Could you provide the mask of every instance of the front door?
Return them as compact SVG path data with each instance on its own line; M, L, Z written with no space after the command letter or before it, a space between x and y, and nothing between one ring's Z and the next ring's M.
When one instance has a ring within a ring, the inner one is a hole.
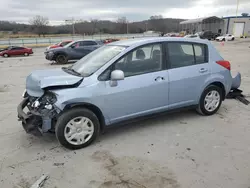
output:
M169 109L183 107L198 104L199 98L205 83L206 79L210 76L210 72L208 60L208 52L207 45L203 44L193 43L169 42L167 46L169 66Z
M168 87L169 81L168 76L168 72L165 68L164 63L164 57L163 55L162 44L157 44L152 44L138 48L131 52L126 55L115 63L112 70L122 70L125 75L125 79L117 82L119 83L115 86L111 86L110 81L105 81L102 91L104 98L100 99L105 102L105 106L103 110L109 117L111 123L113 123L153 113L162 111L167 109L168 105Z

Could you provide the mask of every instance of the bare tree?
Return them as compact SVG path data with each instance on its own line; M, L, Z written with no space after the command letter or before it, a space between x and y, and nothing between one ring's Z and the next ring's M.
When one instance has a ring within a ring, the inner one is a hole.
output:
M126 17L121 17L117 19L118 26L117 24L119 32L120 33L128 33L128 19L127 21Z
M97 31L96 32L97 28L98 30L97 25L99 21L96 19L91 19L92 27L92 35L96 33Z
M35 31L39 36L40 38L40 35L45 35L48 31L48 29L49 19L45 17L38 15L34 17L30 20L30 24L32 25L35 30Z

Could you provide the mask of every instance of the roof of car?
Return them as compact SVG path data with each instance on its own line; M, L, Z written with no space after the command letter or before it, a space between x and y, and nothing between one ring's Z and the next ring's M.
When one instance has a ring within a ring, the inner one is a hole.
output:
M106 45L114 45L127 46L131 47L133 46L137 46L145 44L157 42L172 41L192 42L195 42L207 44L210 42L208 40L193 38L174 37L142 37L144 38L127 39L114 42Z

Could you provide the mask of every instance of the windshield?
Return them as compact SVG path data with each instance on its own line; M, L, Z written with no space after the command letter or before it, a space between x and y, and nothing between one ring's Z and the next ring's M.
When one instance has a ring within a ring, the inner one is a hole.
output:
M71 68L75 71L81 74L82 76L87 77L94 73L95 72L104 65L116 56L123 51L126 47L122 46L109 45L105 45L95 50L84 57L74 64L73 65Z
M73 41L69 43L62 47L67 48L71 46L71 45L75 43L75 41Z

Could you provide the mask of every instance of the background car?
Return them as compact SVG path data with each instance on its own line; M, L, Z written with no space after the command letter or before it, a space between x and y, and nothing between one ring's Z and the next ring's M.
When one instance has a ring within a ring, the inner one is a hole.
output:
M33 54L33 52L32 48L21 47L15 46L11 46L6 49L0 52L0 56L7 57L12 56L16 56L20 55L29 56L31 54Z
M197 34L192 34L184 36L184 38L199 38L201 37Z
M54 44L46 48L46 51L50 49L52 49L62 47L72 42L74 40L65 40L67 41L63 41L56 44Z
M195 33L199 35L201 39L215 40L219 35L220 37L220 34L218 33L214 33L211 31L205 31L201 32Z
M230 34L225 34L227 35L220 36L216 38L216 41L232 41L236 38L234 36Z
M119 39L108 38L108 39L103 40L103 43L106 44L117 41L119 41Z
M51 49L45 52L45 58L50 61L55 61L58 63L63 64L68 62L69 61L76 61L80 59L96 49L103 45L103 42L100 40L77 40L79 41L74 41L68 44L61 48L59 48Z

